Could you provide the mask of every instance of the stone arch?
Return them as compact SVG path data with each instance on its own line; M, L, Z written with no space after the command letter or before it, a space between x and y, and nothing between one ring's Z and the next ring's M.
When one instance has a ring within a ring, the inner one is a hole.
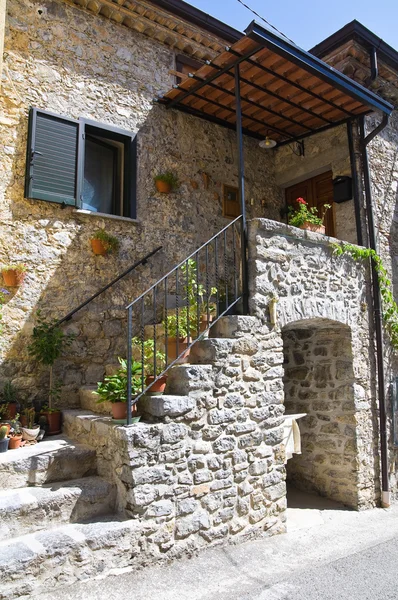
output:
M333 499L355 508L359 507L358 480L357 428L355 405L355 391L354 363L351 328L345 323L324 318L313 318L296 320L285 325L282 329L284 356L284 385L285 409L287 414L306 413L307 416L298 421L301 433L302 454L294 454L287 464L287 480L296 488Z

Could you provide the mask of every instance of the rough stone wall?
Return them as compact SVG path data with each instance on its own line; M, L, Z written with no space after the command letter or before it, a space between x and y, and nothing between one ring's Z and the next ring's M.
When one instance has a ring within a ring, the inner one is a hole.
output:
M277 184L285 188L327 171L331 170L334 178L340 176L351 176L351 168L346 125L341 126L312 136L304 140L305 156L298 156L293 150L291 145L284 146L276 151L275 166L275 175ZM353 243L357 243L357 239L354 206L354 199L333 206L336 234L337 238Z
M294 325L283 329L284 355L284 402L286 413L307 413L298 422L301 434L301 454L295 454L287 463L287 482L304 491L314 492L356 508L358 504L356 425L354 394L353 360L349 327L336 324L331 324L326 328L323 320L317 327L312 323L297 330Z
M282 420L283 408L282 369L283 353L278 336L266 325L251 317L228 317L215 326L214 335L223 337L199 341L190 358L198 364L176 366L171 370L164 399L172 409L155 423L143 422L126 428L116 427L100 418L79 416L73 411L65 412L65 429L69 435L96 448L100 475L116 482L119 494L119 506L128 516L140 520L145 529L142 551L158 555L174 556L201 548L209 544L274 534L284 531L286 496ZM149 397L142 405L148 407Z
M390 273L395 300L398 301L398 149L398 112L394 111L387 128L380 133L368 146L369 162L371 174L373 199L375 208L375 222L377 237L378 250L384 264ZM396 354L390 346L387 333L384 337L384 346L386 381L386 388L388 392L387 407L389 438L389 458L390 480L393 497L397 498L398 490L398 451L394 448L391 423L392 416L391 399L391 384L393 379L398 373L398 362ZM367 130L371 131L380 120L376 118L367 118Z
M269 320L269 301L274 295L278 297L275 332L281 334L283 326L294 328L295 324L311 326L311 320L326 320L327 324L338 324L348 326L351 332L353 361L353 382L352 387L355 406L355 418L356 436L353 440L357 447L357 480L358 508L372 506L379 501L379 471L376 404L375 400L373 347L369 334L369 277L368 266L357 262L348 257L334 257L332 245L336 240L263 219L255 219L249 225L249 263L250 311L264 323Z
M25 283L8 297L3 312L4 331L1 340L0 386L9 377L18 388L22 397L42 397L49 375L28 360L26 349L35 311L40 308L45 316L61 317L131 264L159 245L163 245L162 252L75 318L67 330L79 336L64 358L55 365L56 378L64 380L62 404L72 406L77 402L77 388L83 384L91 384L103 377L105 364L114 363L117 355L125 353L124 305L229 222L222 217L221 194L222 183L237 184L237 161L235 133L187 115L152 105L152 99L157 93L168 90L174 82L168 71L175 66L175 56L170 48L113 22L57 0L9 0L5 47L6 59L3 72L0 117L1 168L0 173L0 262L25 262L29 268ZM69 117L84 117L138 133L138 194L137 221L89 216L47 202L24 200L24 184L28 113L30 105ZM245 138L246 179L248 215L278 218L281 198L273 176L273 154L260 149L256 141ZM117 256L94 257L89 246L90 234L102 227L119 238L122 246ZM162 196L154 191L153 176L166 168L177 172L181 185L176 193ZM202 172L209 174L209 186L205 187Z

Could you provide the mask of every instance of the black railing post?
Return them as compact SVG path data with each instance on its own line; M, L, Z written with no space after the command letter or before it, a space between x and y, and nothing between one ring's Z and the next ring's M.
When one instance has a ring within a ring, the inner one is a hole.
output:
M132 309L131 305L128 309L128 315L127 338L127 425L131 425L132 407Z
M244 164L243 143L242 120L241 100L240 81L240 67L238 63L235 67L235 93L236 115L236 128L238 152L238 174L239 194L241 207L242 223L242 243L241 247L242 255L242 294L243 310L244 314L248 314L248 278L247 255L247 235L246 212L245 196L244 177Z

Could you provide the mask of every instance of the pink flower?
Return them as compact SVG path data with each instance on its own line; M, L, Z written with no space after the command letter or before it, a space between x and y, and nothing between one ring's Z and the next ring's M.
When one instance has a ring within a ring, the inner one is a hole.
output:
M307 202L303 199L305 198L300 197L296 199L296 201L298 204L307 205Z

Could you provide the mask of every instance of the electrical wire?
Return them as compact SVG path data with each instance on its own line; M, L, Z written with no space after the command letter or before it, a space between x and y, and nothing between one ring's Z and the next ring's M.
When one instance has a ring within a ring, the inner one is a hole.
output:
M279 34L281 35L290 42L296 45L294 41L287 37L284 33L279 30L273 25L250 7L241 0L237 0L239 3L247 9L264 22L273 29Z

